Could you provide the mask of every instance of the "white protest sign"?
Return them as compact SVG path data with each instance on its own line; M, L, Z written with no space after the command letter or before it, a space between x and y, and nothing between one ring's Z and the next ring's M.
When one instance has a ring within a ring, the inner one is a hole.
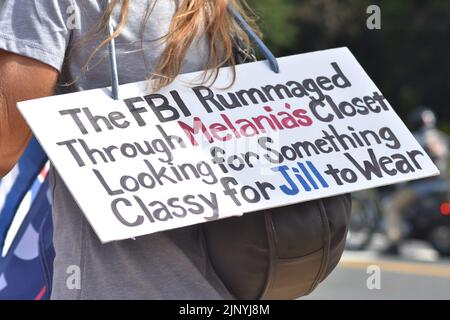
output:
M280 74L273 73L264 61L236 66L237 80L230 88L231 71L223 67L216 82L209 88L197 84L201 72L180 75L173 84L158 92L151 92L147 82L120 85L121 100L113 101L105 88L18 103L20 110L102 242L113 241L204 222L272 207L277 207L369 188L437 175L439 171L347 48L340 48L279 58Z

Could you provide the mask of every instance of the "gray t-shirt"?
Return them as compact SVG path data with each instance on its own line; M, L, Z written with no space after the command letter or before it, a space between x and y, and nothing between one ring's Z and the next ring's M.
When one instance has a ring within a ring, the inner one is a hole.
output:
M53 196L54 244L56 250L52 295L52 299L213 299L232 298L213 270L207 258L198 225L140 237L135 240L126 240L102 245L93 231L57 172L53 169L50 177ZM89 55L99 42L99 38L93 38L92 30L100 20L107 1L81 0L7 0L0 11L0 48L21 55L33 58L60 70L59 85L78 77ZM116 40L118 68L120 83L125 83L144 80L155 65L164 47L161 37L166 34L175 9L175 0L158 0L142 32L141 27L146 9L149 5L147 0L135 0L130 2L127 26ZM78 91L101 87L110 86L110 74L106 47L97 55L88 71L82 75L73 86L58 85L57 93ZM199 39L188 52L184 65L184 72L200 70L207 57L207 39ZM81 286L78 290L72 276L78 267L81 272Z

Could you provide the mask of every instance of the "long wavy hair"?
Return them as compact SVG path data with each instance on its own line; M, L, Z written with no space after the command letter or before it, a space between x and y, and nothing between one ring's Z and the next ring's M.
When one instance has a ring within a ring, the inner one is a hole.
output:
M232 66L233 77L232 84L235 78L235 71L234 67L236 63L233 49L238 45L236 42L238 38L241 49L251 51L251 41L247 35L228 12L228 5L232 5L236 8L257 34L262 35L256 23L256 16L244 0L174 0L176 4L176 10L170 25L168 33L164 36L165 47L153 71L149 76L153 90L157 90L171 83L182 70L184 60L188 50L195 39L200 36L206 36L209 42L209 49L208 58L204 66L204 75L202 79L202 83L212 83L216 80L220 67L227 65ZM120 5L120 13L118 23L113 33L101 41L89 56L84 69L88 69L90 63L97 53L113 39L119 36L126 25L129 8L134 0L111 0L101 20L95 28L94 35L104 35L108 27L109 19L116 7ZM144 27L156 2L161 0L149 0L147 8L144 14L144 23L141 27L141 32L144 33Z

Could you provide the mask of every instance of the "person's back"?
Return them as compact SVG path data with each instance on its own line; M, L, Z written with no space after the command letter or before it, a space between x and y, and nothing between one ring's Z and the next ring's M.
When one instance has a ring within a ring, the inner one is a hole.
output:
M54 243L56 254L52 299L144 298L149 299L215 299L231 297L211 268L206 258L197 226L141 237L137 240L128 240L101 245L70 193L56 171L51 168L51 179L53 194ZM8 0L3 6L0 16L0 49L30 57L50 65L60 71L56 92L79 91L111 85L106 46L96 55L88 71L83 68L89 56L102 39L90 34L102 17L107 1L72 1L48 0L44 1ZM151 12L142 34L140 29L145 19L144 13L148 5L147 0L140 0L130 5L127 25L116 40L119 80L124 83L145 80L153 70L164 48L163 38L167 33L175 8L175 1L156 1L155 6L148 8ZM208 56L207 40L203 37L188 51L183 66L183 72L201 70ZM67 280L77 267L81 271L81 287L68 284ZM62 85L79 77L71 86ZM117 25L118 13L116 9L115 19Z
M192 226L102 245L90 226L58 173L52 167L50 178L53 202L54 242L55 254L52 299L213 299L234 298L213 269L208 257L199 225ZM6 126L0 125L0 177L4 175L18 159L31 134L15 107L15 102L51 95L55 84L57 94L109 86L111 82L107 46L109 39L106 32L108 19L107 1L83 0L7 0L0 13L0 123L5 122ZM120 84L144 80L152 73L158 76L155 81L157 89L167 84L180 73L210 68L217 71L219 67L234 62L232 54L233 36L243 36L245 45L250 42L227 14L228 0L153 0L113 1L117 5L112 15L119 34L115 39ZM341 196L346 206L336 207L346 218L350 207L347 197ZM320 217L319 206L308 206L315 208L307 213ZM340 233L345 240L345 218ZM298 208L299 215L306 206L300 204ZM313 225L311 235L319 234ZM200 31L206 26L208 33ZM322 271L313 269L311 273ZM101 23L103 28L96 28Z

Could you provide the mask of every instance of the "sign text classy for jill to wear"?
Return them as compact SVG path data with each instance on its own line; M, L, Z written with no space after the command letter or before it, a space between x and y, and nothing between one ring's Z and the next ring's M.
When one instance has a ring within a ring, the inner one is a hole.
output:
M280 74L273 73L263 61L236 66L236 81L230 87L231 69L223 67L216 82L210 86L197 84L200 72L181 75L172 84L158 92L151 92L147 81L120 86L121 100L115 101L109 98L107 89L99 89L18 103L19 108L102 242L113 241L252 212L380 186L437 175L437 168L416 141L385 98L361 67L347 48L340 48L279 58Z

